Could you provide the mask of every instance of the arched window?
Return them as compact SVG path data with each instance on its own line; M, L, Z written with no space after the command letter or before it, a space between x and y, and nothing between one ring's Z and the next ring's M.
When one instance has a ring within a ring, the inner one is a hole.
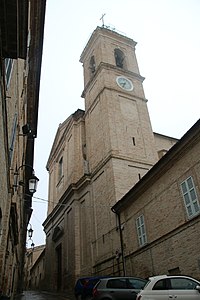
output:
M124 66L125 60L124 62L125 57L123 52L119 49L115 49L114 52L115 59L116 65L117 67L124 68Z
M96 69L95 60L93 55L90 60L90 66L89 67L91 71L91 73L94 73Z
M63 176L63 157L61 157L58 163L58 180L60 180Z

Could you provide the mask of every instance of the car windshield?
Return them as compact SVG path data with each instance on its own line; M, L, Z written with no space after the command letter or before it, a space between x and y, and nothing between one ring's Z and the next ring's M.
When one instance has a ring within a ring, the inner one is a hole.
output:
M146 284L146 280L143 280L135 278L128 278L128 284L129 288L133 288L139 290L143 289Z
M148 280L147 282L142 289L144 289L148 286L151 281L152 280Z

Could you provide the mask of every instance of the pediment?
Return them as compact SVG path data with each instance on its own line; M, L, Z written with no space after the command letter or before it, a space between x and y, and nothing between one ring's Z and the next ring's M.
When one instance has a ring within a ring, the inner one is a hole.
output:
M47 170L49 170L49 167L52 161L58 157L60 152L65 148L65 142L67 137L69 136L72 129L73 123L84 116L84 111L79 109L75 112L75 113L69 116L64 122L59 125L51 150L47 164Z

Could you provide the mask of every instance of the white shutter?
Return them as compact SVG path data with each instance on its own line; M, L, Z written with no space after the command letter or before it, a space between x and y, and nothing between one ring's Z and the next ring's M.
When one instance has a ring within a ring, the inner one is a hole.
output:
M197 195L192 177L190 177L181 183L181 190L183 195L184 201L184 202L189 219L190 218L198 214L200 211L199 201L198 200Z

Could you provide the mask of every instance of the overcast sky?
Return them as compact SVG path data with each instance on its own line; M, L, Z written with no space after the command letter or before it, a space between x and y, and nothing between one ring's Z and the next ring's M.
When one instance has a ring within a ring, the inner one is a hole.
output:
M33 212L31 221L34 231L33 240L36 245L43 244L45 240L42 224L46 217L48 193L48 173L45 168L58 126L70 115L79 108L84 109L84 99L80 97L83 90L83 69L79 59L82 51L95 28L102 25L100 18L105 13L104 21L105 25L137 41L136 54L141 75L145 77L144 86L145 95L148 100L148 107L154 133L155 132L179 138L199 119L200 101L200 0L194 0L92 0L47 0L42 69L40 91L38 133L36 143L34 168L37 176L40 179L38 189L33 199Z

